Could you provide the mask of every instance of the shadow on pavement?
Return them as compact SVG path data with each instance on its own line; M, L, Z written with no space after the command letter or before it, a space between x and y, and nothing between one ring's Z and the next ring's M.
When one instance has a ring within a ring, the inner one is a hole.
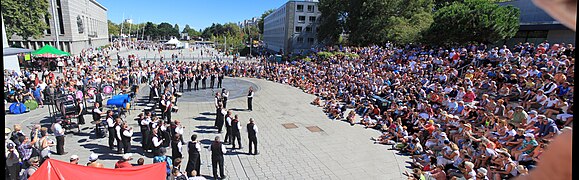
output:
M193 118L194 120L205 121L211 121L215 119L205 117L203 116L198 116L200 117Z
M208 112L204 112L199 114L207 116L212 115L216 115L216 113Z

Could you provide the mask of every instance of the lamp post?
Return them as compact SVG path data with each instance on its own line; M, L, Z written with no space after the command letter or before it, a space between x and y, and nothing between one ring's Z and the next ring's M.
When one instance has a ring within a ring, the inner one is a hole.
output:
M55 45L56 48L59 49L59 34L58 27L59 25L57 19L56 9L55 9L57 5L54 1L55 0L51 0L51 6L52 14L54 22L54 26L55 28L54 33L56 42Z

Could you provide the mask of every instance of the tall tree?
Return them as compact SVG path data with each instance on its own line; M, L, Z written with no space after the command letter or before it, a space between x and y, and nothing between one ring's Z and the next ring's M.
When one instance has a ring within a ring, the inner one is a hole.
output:
M109 34L115 35L119 35L120 33L120 29L119 25L116 24L110 20L108 20L108 30Z
M2 8L1 9L2 14L5 23L7 36L9 37L14 34L23 37L23 39L27 39L30 37L39 38L44 34L42 33L50 27L45 23L45 19L52 20L49 11L49 4L48 0L2 0L1 3Z
M144 35L150 37L152 39L158 39L158 33L157 26L153 23L151 22L147 22L145 25L144 31Z
M345 0L326 0L318 2L318 9L322 14L319 20L320 24L319 29L317 35L319 40L328 44L333 44L338 43L339 38L341 33L345 31L344 27L346 10L345 8L348 6L348 2Z
M267 16L275 11L275 9L272 9L265 11L261 16L257 23L258 25L259 30L259 34L263 34L264 30L264 18L267 17Z
M484 43L494 43L500 40L507 39L513 37L518 30L519 24L519 18L520 12L518 8L511 6L501 6L487 0L465 0L464 3L457 2L439 9L434 15L434 22L428 31L426 37L429 42L436 43L442 43L451 44L453 43L464 44L472 41Z
M176 25L175 23L174 28L178 31L176 32L180 32L180 29L177 23Z
M183 33L189 33L189 32L191 29L189 25L187 24L186 24L182 32Z

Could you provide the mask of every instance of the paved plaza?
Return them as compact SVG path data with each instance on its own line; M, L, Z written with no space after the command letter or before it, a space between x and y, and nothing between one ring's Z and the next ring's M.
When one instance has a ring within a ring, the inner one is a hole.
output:
M397 155L389 146L375 144L369 139L380 135L379 131L364 128L359 125L351 126L346 122L329 120L320 107L308 104L316 97L291 86L253 78L234 78L226 77L222 86L231 92L227 107L238 115L243 126L242 135L243 150L230 150L231 145L227 145L228 152L225 156L225 174L230 179L396 179L406 179L402 174L407 168L409 157ZM180 119L185 127L184 138L187 142L192 133L196 133L203 145L201 175L212 178L211 156L207 148L217 134L224 138L225 131L219 135L213 127L215 118L214 91L221 91L216 88L190 92L185 92L183 97L178 100L179 113L173 113L173 119ZM81 125L81 133L75 135L71 133L66 136L65 149L69 154L62 156L53 154L51 158L67 161L71 155L76 154L81 158L79 164L86 164L91 151L100 155L98 160L108 168L113 168L115 162L121 159L122 154L117 154L108 148L108 138L96 138L93 124ZM51 121L48 117L48 110L46 106L21 115L6 114L5 126L10 128L17 123L27 126L39 123L49 128ZM152 156L146 157L140 146L141 137L137 123L134 119L144 108L145 103L135 103L126 119L135 131L132 142L133 164L140 157L145 158L146 165L152 163ZM244 127L252 117L259 128L258 139L259 155L248 155L248 138ZM254 108L253 112L245 111L247 104L246 93L250 85L255 88ZM147 84L142 84L135 102L140 102L147 97L149 92ZM185 169L188 156L186 147L183 147L182 171ZM92 115L88 114L84 116L88 123L92 120ZM29 133L30 129L24 128L25 133ZM171 150L167 149L168 155L171 155ZM53 146L52 151L57 149Z

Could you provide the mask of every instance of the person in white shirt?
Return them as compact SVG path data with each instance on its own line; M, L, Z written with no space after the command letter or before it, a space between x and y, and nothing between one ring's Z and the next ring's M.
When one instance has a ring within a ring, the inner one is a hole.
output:
M248 110L251 111L252 111L252 102L254 94L253 88L251 87L249 88L248 97Z
M109 135L108 139L109 147L112 151L114 148L114 142L117 136L116 132L115 131L115 119L114 121L113 116L114 112L112 110L108 110L107 112L106 123L108 127Z
M524 107L527 109L531 107L533 107L537 108L544 105L547 100L548 99L546 95L545 95L543 90L538 90L536 95L535 96L535 101L529 101L524 103Z
M128 126L129 125L125 122L126 123L122 123L122 127L121 132L122 132L121 139L123 151L123 153L130 153L131 147L131 138L134 132L133 133L133 128Z
M114 131L116 136L115 136L117 143L117 153L122 153L123 143L121 140L122 138L122 132L121 134L122 126L123 122L122 122L121 118L116 118L115 120L114 127Z
M158 129L154 128L153 130L152 139L153 151L152 151L154 155L155 155L159 154L161 146L162 142L163 144L164 139L163 139L161 134L159 132L158 134Z
M210 152L211 150L212 159L212 163L213 177L216 179L225 179L226 177L224 174L224 160L223 156L226 152L226 148L225 147L220 141L220 137L216 135L214 142L210 145L209 150ZM220 176L218 176L217 169L219 167Z
M222 95L221 93L223 102L223 108L226 108L228 98L229 94L229 93L224 87L222 90Z

